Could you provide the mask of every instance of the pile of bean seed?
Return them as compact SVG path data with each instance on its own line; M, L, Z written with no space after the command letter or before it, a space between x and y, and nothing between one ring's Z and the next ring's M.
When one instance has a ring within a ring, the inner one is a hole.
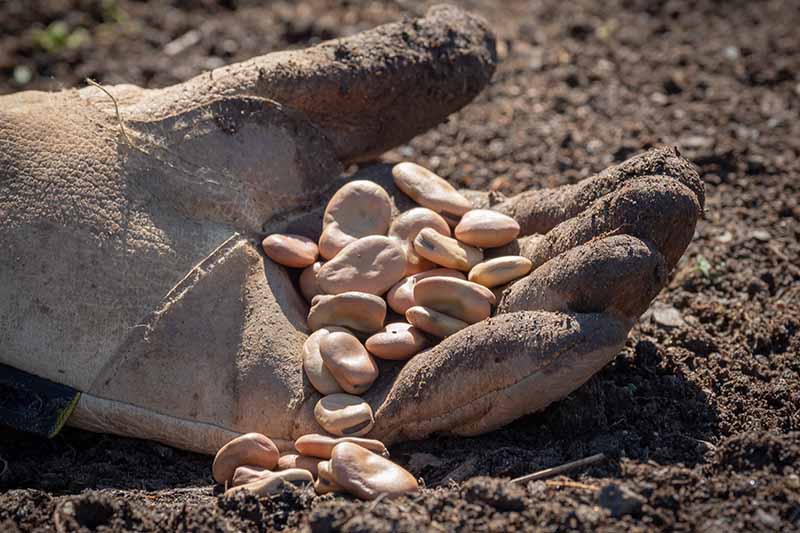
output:
M322 232L318 243L300 235L272 234L261 243L268 258L289 268L304 268L299 277L300 290L311 305L307 320L311 333L304 345L304 370L311 384L323 395L315 407L315 417L324 430L336 436L364 436L374 424L372 409L361 397L377 379L379 370L374 358L405 361L442 338L489 317L496 300L493 290L529 273L532 263L522 256L503 256L484 261L484 249L503 246L516 239L521 229L514 219L492 210L473 209L471 203L445 180L415 163L405 162L395 165L391 171L397 188L419 205L392 218L392 202L386 190L371 181L349 181L334 194L324 212ZM393 312L405 319L386 323L387 305Z
M301 270L298 288L311 305L307 320L311 333L303 346L303 368L311 384L322 396L313 410L320 427L339 438L308 434L295 441L293 450L282 455L268 437L253 433L236 438L220 450L214 462L214 479L235 489L244 488L261 495L280 489L284 481L299 484L313 482L317 493L343 491L368 500L381 493L398 494L418 490L417 482L409 472L385 458L388 454L380 441L362 438L375 425L371 406L361 398L378 378L379 370L374 357L404 362L443 338L489 317L496 300L494 291L531 271L531 262L522 256L505 256L484 260L484 249L504 246L516 238L521 228L512 218L491 210L473 209L470 201L439 176L411 162L394 165L392 172L396 187L419 205L392 218L392 202L386 190L371 181L352 181L338 190L326 206L319 242L295 234L271 234L261 243L267 256L280 265ZM386 323L387 305L399 318Z
M334 438L316 434L305 435L294 441L293 450L281 453L273 441L266 436L258 433L248 433L231 440L217 452L212 468L214 480L226 486L226 495L245 490L261 496L281 491L285 482L296 486L312 484L319 495L331 492L346 492L362 499L373 499L382 494L392 496L416 491L419 487L413 475L388 459L388 451L381 441L355 437Z

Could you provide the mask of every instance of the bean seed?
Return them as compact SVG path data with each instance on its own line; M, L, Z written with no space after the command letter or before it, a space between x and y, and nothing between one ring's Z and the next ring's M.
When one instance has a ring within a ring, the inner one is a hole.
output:
M432 262L419 256L414 249L413 242L420 230L427 227L431 228L441 234L449 237L451 233L450 228L445 220L435 212L427 208L419 207L405 212L396 217L390 227L388 236L400 241L406 256L406 264L405 275L408 276L434 268L435 266Z
M315 478L318 474L318 464L322 459L316 457L312 457L289 453L281 456L278 462L278 470L301 469L309 471Z
M385 235L389 227L392 207L391 200L383 188L371 181L359 180L346 184L336 192L327 205L323 218L323 230L319 243L320 254L327 259L332 259L343 248L355 240L370 235Z
M491 301L496 298L487 288L475 283L450 277L430 277L418 282L414 288L414 299L417 305L430 308L470 324L476 323L489 317L491 313Z
M406 265L406 257L401 245L397 240L382 236L373 235L359 239L345 246L336 256L321 267L317 275L318 286L327 294L338 294L350 291L356 291L379 295L384 293L404 276Z
M414 306L406 311L406 319L413 325L423 331L437 337L447 337L468 326L468 323L423 306Z
M271 473L271 470L264 468L247 465L243 465L236 468L229 484L230 487L233 487L247 484L256 480L266 475Z
M324 294L317 281L317 275L319 270L324 263L319 261L317 261L303 270L299 278L299 284L301 292L307 301L310 303L317 294Z
M266 255L275 262L284 266L295 268L304 268L314 263L318 255L318 248L316 243L312 240L300 235L290 234L273 234L266 237L262 242L262 247Z
M409 162L403 162L394 166L392 172L396 186L417 203L434 211L458 217L469 211L472 207L471 203L463 196L448 182L429 170L419 165Z
M319 347L321 339L334 331L347 331L346 329L334 326L329 326L318 330L311 334L306 340L303 347L303 367L308 378L314 388L323 395L338 393L343 391L333 374L324 366Z
M307 456L312 456L325 459L330 459L333 448L338 444L342 442L350 442L356 444L388 458L389 453L383 443L377 440L358 437L342 437L336 438L328 436L316 434L308 434L298 438L294 444L296 450L300 453Z
M421 256L441 266L467 272L477 264L483 260L483 254L481 250L462 243L449 237L444 236L429 228L421 230L415 239L414 244L415 251Z
M449 269L438 268L408 276L393 286L387 294L387 302L392 309L399 314L404 315L407 309L415 305L413 294L413 288L417 282L428 277L437 276L447 276L466 280L466 276L460 271Z
M408 471L391 461L355 444L349 443L341 443L334 448L330 462L330 472L335 482L345 491L359 498L369 500L375 499L379 494L385 494L391 497L419 490L417 480Z
M342 393L325 396L317 402L314 412L316 420L325 431L337 436L360 436L369 432L373 428L374 422L372 410L368 403L357 396Z
M407 323L397 322L385 326L383 330L370 336L365 344L368 351L374 355L383 359L394 360L405 360L418 353L428 345L428 341L421 331Z
M501 213L485 209L475 209L464 214L455 229L455 235L458 240L467 244L483 248L490 248L502 246L514 240L520 232L520 226L514 219Z
M343 390L351 394L362 394L367 391L378 376L378 368L373 358L356 337L348 332L344 331L336 331L323 336L319 343L319 353L325 366L330 372Z
M251 492L257 496L264 496L271 494L282 492L285 483L289 483L293 485L299 486L313 483L314 479L309 471L302 469L290 469L268 474L250 483L234 487L225 491L225 496L230 496L239 491L245 490Z
M361 292L346 292L335 295L319 295L313 298L307 321L309 328L314 331L326 326L339 326L367 333L374 333L382 328L386 315L386 303L381 297Z
M510 282L526 275L532 270L532 262L527 258L520 256L503 256L488 260L475 266L469 273L469 280L489 288L496 287Z
M223 446L216 454L212 467L213 478L221 484L231 480L237 467L245 465L274 469L279 458L279 451L276 445L267 437L258 433L247 433L233 439Z

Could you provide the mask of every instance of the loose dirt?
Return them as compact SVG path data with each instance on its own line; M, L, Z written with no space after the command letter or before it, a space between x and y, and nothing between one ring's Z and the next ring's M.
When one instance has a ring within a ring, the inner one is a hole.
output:
M414 160L463 187L491 189L507 193L574 182L654 145L675 145L698 166L706 185L706 213L668 288L662 292L615 361L574 394L540 414L528 416L499 431L477 438L440 438L392 447L392 457L426 482L427 489L415 497L371 503L298 491L259 501L247 494L224 500L211 484L210 459L155 444L68 429L51 441L0 428L0 531L88 528L215 531L293 529L320 531L459 530L507 531L511 528L549 530L800 530L800 159L800 11L791 0L765 2L540 0L463 2L492 21L503 61L490 88L476 102L434 130L385 155L385 161ZM179 1L148 4L126 0L87 2L75 0L10 1L0 4L0 92L73 87L89 76L103 83L133 83L154 87L176 82L210 68L288 46L299 46L348 34L425 9L423 1L361 2L318 0L309 2ZM506 479L600 452L609 459L564 477L517 486ZM46 50L49 40L39 31L55 20L84 30L67 45Z

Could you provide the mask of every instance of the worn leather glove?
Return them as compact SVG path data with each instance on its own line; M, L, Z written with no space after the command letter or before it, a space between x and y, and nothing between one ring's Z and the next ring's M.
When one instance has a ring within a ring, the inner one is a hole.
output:
M485 22L451 7L436 7L420 20L408 20L304 50L276 53L216 70L170 88L149 91L128 85L47 93L25 92L0 98L0 362L82 392L67 423L82 428L160 441L182 448L211 453L239 432L259 431L287 448L294 437L321 430L312 413L319 396L302 373L307 307L288 271L267 259L258 245L265 234L280 230L318 238L326 200L348 179L372 179L385 187L399 209L410 207L410 200L393 187L388 165L371 166L350 177L341 177L344 165L375 156L429 128L470 101L489 82L495 66L494 40ZM402 365L381 360L380 377L365 396L376 416L370 436L392 442L443 432L470 435L488 431L561 398L582 384L617 354L634 322L661 288L691 239L703 202L703 187L694 169L672 149L650 151L580 183L550 191L532 191L507 199L495 194L468 193L476 207L491 207L517 218L525 235L504 250L530 257L536 269L504 292L494 317L464 329Z

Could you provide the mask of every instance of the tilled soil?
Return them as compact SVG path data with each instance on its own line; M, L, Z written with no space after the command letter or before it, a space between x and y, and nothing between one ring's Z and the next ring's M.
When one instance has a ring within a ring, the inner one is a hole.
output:
M697 165L706 184L706 212L694 240L673 277L613 363L567 399L496 432L476 438L440 438L393 447L392 456L424 481L427 489L413 497L372 503L299 491L260 500L248 495L225 500L211 483L210 459L155 444L68 429L51 441L0 429L0 531L99 528L108 530L213 531L296 529L319 531L458 530L621 530L800 531L800 223L800 6L791 0L766 2L541 0L536 2L472 1L463 4L489 19L498 36L502 62L488 91L443 125L384 156L386 160L412 159L463 186L507 193L574 182L654 145L674 145ZM414 1L362 2L323 0L299 3L221 2L11 1L0 4L0 92L71 87L90 76L101 82L161 86L252 55L345 35L410 14L423 14L426 4ZM507 479L600 452L607 454L605 462L550 480L512 486ZM68 37L59 41L44 27L55 20L66 23Z

